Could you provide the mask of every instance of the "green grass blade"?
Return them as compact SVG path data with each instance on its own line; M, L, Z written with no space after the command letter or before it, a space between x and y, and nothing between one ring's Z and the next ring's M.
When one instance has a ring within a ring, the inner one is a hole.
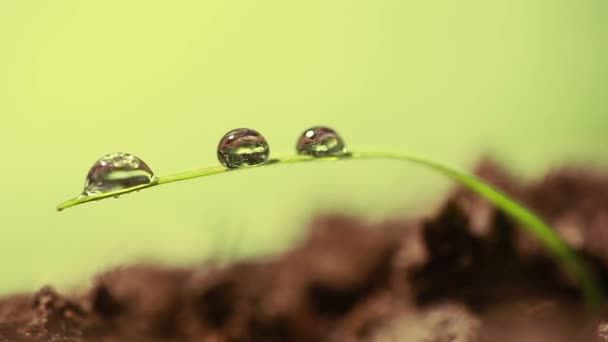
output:
M314 158L307 156L292 156L272 159L263 164L235 169L229 169L219 166L211 167L160 177L153 182L135 187L107 193L89 196L79 196L63 203L56 207L58 211L74 206L89 202L117 196L164 184L218 174L274 165L304 162L316 162L341 160L388 159L406 161L425 166L450 178L472 190L489 201L519 222L521 226L537 238L554 256L558 261L578 282L587 306L592 309L597 309L603 300L602 291L593 273L583 259L578 256L544 221L524 206L492 186L475 176L443 164L422 157L409 154L384 152L360 152L345 154L341 156L318 158Z

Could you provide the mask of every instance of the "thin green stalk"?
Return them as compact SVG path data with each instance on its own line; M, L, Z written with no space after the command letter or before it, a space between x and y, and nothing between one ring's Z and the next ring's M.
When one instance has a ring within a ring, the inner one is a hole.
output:
M406 161L415 163L437 171L465 186L486 199L521 223L523 228L527 230L540 240L544 245L573 277L577 279L587 305L593 309L597 309L602 301L602 291L593 273L583 259L578 256L543 220L522 205L499 190L473 175L426 158L409 154L384 152L356 152L333 157L316 158L298 155L272 159L265 163L259 165L234 169L216 166L160 177L151 183L111 192L89 196L80 196L61 204L57 207L58 211L81 204L106 198L113 197L159 185L223 173L282 164L286 164L315 161L315 162L343 160L386 159Z

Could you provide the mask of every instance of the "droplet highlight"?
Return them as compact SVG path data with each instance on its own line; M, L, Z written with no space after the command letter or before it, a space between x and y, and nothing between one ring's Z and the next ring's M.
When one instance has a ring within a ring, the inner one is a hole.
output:
M328 127L321 126L317 126L308 129L303 132L297 142L296 149L298 154L306 155L310 155L314 157L319 157L334 156L343 154L347 151L343 140L336 131Z
M133 155L128 153L111 153L100 158L90 169L87 176L83 192L83 195L88 196L112 192L150 183L154 182L156 178L149 166L140 159Z
M258 132L252 129L246 128L239 128L230 131L223 136L218 145L217 152L218 159L221 164L229 168L236 168L244 166L250 166L265 163L268 159L270 150L268 144L263 136Z

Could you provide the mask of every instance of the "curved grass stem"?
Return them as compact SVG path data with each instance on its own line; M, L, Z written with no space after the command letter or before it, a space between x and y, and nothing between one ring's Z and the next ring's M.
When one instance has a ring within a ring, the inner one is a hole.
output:
M484 181L473 175L438 162L419 156L402 153L380 152L356 152L333 157L315 158L298 155L271 159L266 163L254 166L231 169L219 166L211 167L160 177L148 184L106 193L88 196L82 195L61 204L57 207L58 211L81 204L106 198L119 196L131 192L164 184L223 173L282 164L344 160L351 159L361 160L368 159L386 159L406 161L421 165L439 172L472 190L489 201L519 222L521 226L541 241L560 263L578 282L587 306L592 309L597 309L602 301L602 291L597 280L585 261L581 258L557 235L555 231L540 218L524 206Z

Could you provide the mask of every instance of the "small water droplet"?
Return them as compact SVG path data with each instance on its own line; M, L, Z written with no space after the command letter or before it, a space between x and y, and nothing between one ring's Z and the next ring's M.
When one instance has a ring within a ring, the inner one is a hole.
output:
M268 144L262 135L253 129L243 128L239 128L231 131L225 134L218 144L217 153L218 158L221 164L229 168L237 168L243 166L249 166L263 163L268 160L269 154L269 148Z
M130 188L136 186L150 183L156 180L156 179L148 165L134 155L127 153L111 153L100 158L90 169L86 179L83 195L88 196L110 192Z
M343 140L334 130L328 127L321 126L317 126L308 129L302 133L299 139L298 138L296 149L299 154L308 155L315 157L320 157L340 155L346 153L346 148Z

